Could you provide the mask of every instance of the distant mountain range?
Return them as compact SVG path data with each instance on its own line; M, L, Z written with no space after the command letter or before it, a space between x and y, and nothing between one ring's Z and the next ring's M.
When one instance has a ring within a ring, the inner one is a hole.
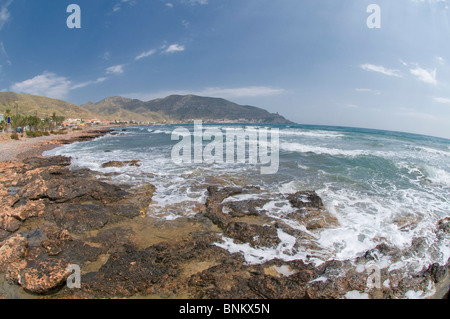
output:
M288 124L293 123L280 115L268 112L258 107L241 105L219 98L203 97L191 95L172 95L165 98L144 102L139 100L120 97L109 97L97 103L89 102L81 106L63 101L37 96L6 92L0 94L0 114L8 108L14 113L17 105L19 114L36 115L43 117L49 115L54 112L67 118L75 118L130 121L157 123L179 122L189 122L195 120L202 120L206 122L225 122L258 123Z

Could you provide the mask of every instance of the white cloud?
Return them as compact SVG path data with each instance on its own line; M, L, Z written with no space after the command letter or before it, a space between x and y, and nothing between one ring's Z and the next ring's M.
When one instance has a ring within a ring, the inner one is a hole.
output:
M399 70L389 69L382 66L380 66L369 64L365 64L360 66L363 70L375 72L383 74L388 76L401 77L403 77L402 76Z
M433 98L434 101L438 103L445 104L450 104L450 98L434 97L436 98Z
M113 8L113 12L117 12L121 10L123 5L126 3L131 4L129 5L134 5L135 3L135 1L129 0L121 0L115 4Z
M185 0L183 1L191 5L206 5L208 4L208 0Z
M356 88L355 91L360 92L367 93L371 93L376 95L380 95L382 93L378 90L371 89L365 88Z
M11 91L20 93L45 96L53 98L62 99L66 97L70 90L72 85L71 81L64 77L57 76L56 74L47 71L42 74L34 77L25 81L16 83L11 86Z
M10 87L10 91L26 94L36 95L59 99L65 99L71 90L82 88L87 86L104 82L108 78L102 77L95 80L83 82L78 84L75 84L67 78L62 76L58 76L54 73L45 71L44 73L22 82L17 82Z
M10 0L0 5L0 30L2 29L4 25L8 22L11 16L11 15L8 9L9 6L12 2L12 0Z
M95 84L101 83L107 80L107 78L106 77L102 77L95 80L91 81L89 81L85 82L74 85L71 88L72 90L82 88L90 85Z
M122 74L124 71L124 65L114 65L116 66L112 66L106 69L106 73L109 74Z
M436 57L437 62L441 65L443 65L447 62L446 61L443 57L437 56L439 57Z
M173 44L169 46L164 52L165 53L170 53L181 52L185 50L185 47L181 45L177 44Z
M157 50L153 49L152 50L144 52L135 58L136 61L141 59L152 55L156 53L156 51Z
M222 98L231 98L254 97L262 97L276 95L284 93L285 91L284 89L268 87L264 86L249 86L251 87L230 88L210 87L199 90L171 90L147 93L136 93L124 94L123 96L137 99L145 101L164 97L172 95L186 95L190 94L200 96L204 96Z
M417 65L414 69L410 69L411 74L413 74L419 80L426 83L434 85L437 85L436 74L437 76L437 69L432 70L428 70L424 69Z
M169 2L168 1L165 5L170 8L173 8L175 6L171 3Z

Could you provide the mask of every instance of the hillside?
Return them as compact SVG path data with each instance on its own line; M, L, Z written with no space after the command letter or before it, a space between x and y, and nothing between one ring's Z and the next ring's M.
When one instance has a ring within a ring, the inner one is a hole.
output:
M172 95L165 98L145 102L135 99L120 97L109 97L97 103L89 102L81 106L60 100L37 96L3 91L0 95L0 113L4 113L9 108L14 115L16 111L23 115L36 115L42 118L54 114L68 118L132 121L157 123L172 122L189 122L195 120L202 120L206 122L238 122L288 124L292 123L281 116L253 106L244 106L219 98L203 97L191 95Z
M59 116L63 116L66 118L78 118L91 119L96 117L96 114L80 106L65 101L38 96L13 93L11 92L0 92L0 113L4 113L6 109L10 109L14 115L16 111L16 104L18 107L18 113L24 115L36 115L42 118L47 116L51 116L54 112Z
M184 122L191 121L195 119L207 122L217 121L236 122L269 123L287 124L292 122L277 114L270 113L265 110L252 106L244 106L219 98L203 97L191 95L182 96L180 95L172 95L165 98L153 100L146 102L134 99L129 99L121 97L109 97L97 103L90 102L83 105L83 107L104 117L124 115L131 116L134 114L134 118L145 118L149 121L171 121Z

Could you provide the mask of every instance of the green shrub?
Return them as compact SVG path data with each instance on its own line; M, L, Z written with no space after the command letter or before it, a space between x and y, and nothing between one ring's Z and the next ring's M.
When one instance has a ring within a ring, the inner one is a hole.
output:
M11 137L11 139L15 140L19 140L19 135L18 134L14 132L15 133L12 133L10 137Z

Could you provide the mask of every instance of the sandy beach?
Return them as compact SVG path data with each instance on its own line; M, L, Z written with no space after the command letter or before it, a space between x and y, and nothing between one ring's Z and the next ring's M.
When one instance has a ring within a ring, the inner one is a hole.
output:
M68 143L81 139L103 135L103 134L111 129L111 127L107 126L98 127L91 127L78 131L70 131L66 134L62 135L53 135L34 138L21 137L20 140L12 140L9 133L0 133L0 162L16 160L22 160L33 157L41 156L43 152Z

